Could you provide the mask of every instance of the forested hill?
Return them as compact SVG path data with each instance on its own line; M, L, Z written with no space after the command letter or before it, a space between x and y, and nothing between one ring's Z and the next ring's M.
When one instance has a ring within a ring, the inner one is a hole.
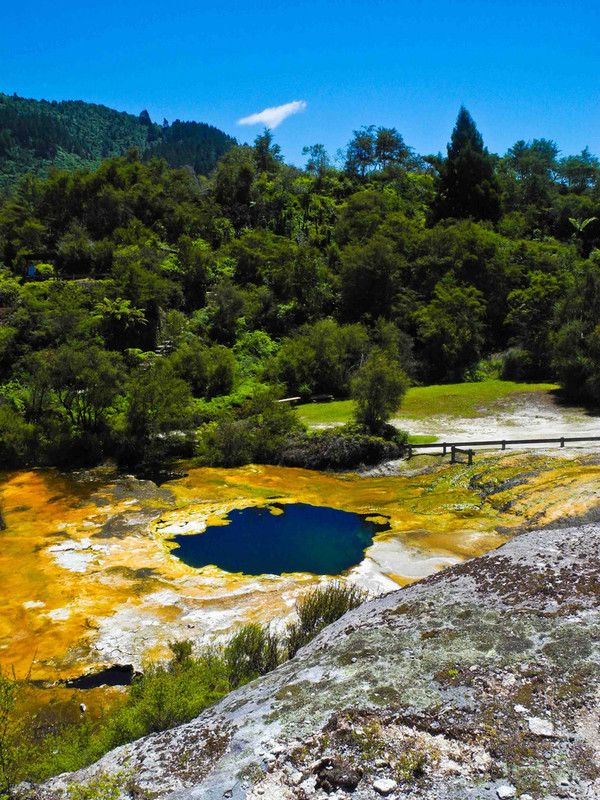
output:
M31 172L45 177L52 166L68 170L97 167L103 159L123 155L132 147L138 147L144 160L156 155L166 159L171 167L191 166L196 173L206 175L213 170L220 158L236 141L217 128L204 123L175 121L171 125L165 120L162 125L154 124L145 110L138 116L83 101L41 101L0 93L0 187L13 184L23 175Z

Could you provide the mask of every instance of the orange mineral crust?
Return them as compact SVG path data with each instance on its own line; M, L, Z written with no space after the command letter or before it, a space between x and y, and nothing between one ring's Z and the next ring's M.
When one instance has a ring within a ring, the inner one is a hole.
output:
M114 664L130 664L141 670L145 659L167 657L169 641L188 638L200 644L221 638L244 622L273 620L275 625L286 625L298 596L312 584L329 578L305 573L278 575L229 574L212 565L198 570L187 566L172 554L172 536L201 533L208 524L227 524L224 516L234 508L299 502L356 512L389 523L389 530L376 534L362 561L343 576L376 594L392 590L445 567L499 546L515 531L534 519L537 527L566 515L581 515L596 504L600 490L600 469L590 459L511 454L477 458L472 467L428 462L427 472L386 477L366 477L255 465L231 470L189 468L186 477L160 486L106 469L64 474L51 470L8 473L0 479L0 496L6 527L0 534L0 664L35 679L56 682Z

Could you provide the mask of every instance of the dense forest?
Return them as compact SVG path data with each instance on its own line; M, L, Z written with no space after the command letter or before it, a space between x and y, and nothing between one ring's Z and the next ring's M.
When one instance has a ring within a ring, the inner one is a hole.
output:
M188 165L198 174L207 175L214 169L219 159L236 141L214 127L203 123L174 121L171 125L165 119L162 125L154 124L145 110L136 116L99 105L78 101L48 102L0 94L0 189L15 184L21 176L31 173L46 177L52 168L69 170L97 168L103 159L124 155L132 147L138 147L142 158L147 161L155 155L166 159L170 166L177 167Z
M140 159L141 148L102 162L96 170L52 171L45 180L28 174L0 206L0 462L6 465L98 463L109 457L124 465L161 462L176 456L194 457L201 463L230 465L255 461L323 467L376 460L397 451L402 439L384 424L410 381L423 383L502 378L559 380L566 396L594 403L600 395L600 163L589 151L563 157L552 140L517 141L502 158L488 152L470 114L462 107L445 155L419 157L395 129L371 126L353 132L342 162L334 165L322 145L308 146L304 170L286 165L269 129L250 146L231 146L208 177L167 164L186 134L174 124ZM358 399L356 424L339 431L308 435L282 396L307 398L322 394Z

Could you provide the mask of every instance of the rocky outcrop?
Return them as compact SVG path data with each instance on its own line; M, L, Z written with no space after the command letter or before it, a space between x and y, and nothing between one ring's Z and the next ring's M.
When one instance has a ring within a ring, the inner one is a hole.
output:
M340 619L278 670L228 695L189 724L144 739L108 754L96 765L78 773L53 779L41 789L48 797L72 784L104 780L104 775L121 774L129 793L149 792L152 797L174 796L181 800L205 800L218 798L286 800L330 796L366 799L411 797L432 799L600 797L600 699L600 525L594 523L560 530L546 529L523 534L492 553L460 564L394 593L372 600Z

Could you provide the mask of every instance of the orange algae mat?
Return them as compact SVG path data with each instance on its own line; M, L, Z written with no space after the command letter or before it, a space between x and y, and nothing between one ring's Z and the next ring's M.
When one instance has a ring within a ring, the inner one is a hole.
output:
M7 527L0 535L0 664L35 678L54 682L112 664L132 664L141 669L144 659L165 657L169 641L188 638L200 643L224 636L238 625L250 621L285 620L293 611L295 600L310 585L325 578L307 574L252 576L226 573L214 567L190 569L171 554L170 536L202 531L206 524L220 523L231 509L274 502L300 502L337 508L387 519L392 529L376 536L362 563L345 575L373 592L388 591L467 557L479 555L503 543L512 530L535 518L537 527L561 516L581 514L596 504L600 487L600 467L583 461L514 454L477 459L473 467L444 466L427 475L370 478L264 466L233 469L190 469L186 477L157 488L154 484L104 470L64 475L52 470L9 473L0 480L0 498Z

